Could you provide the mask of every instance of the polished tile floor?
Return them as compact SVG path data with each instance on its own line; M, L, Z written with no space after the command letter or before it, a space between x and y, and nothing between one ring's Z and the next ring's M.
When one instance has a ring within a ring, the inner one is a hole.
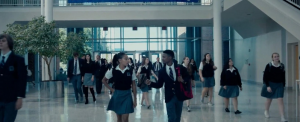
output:
M97 96L97 103L91 103L87 105L83 103L75 104L74 99L74 94L72 85L67 83L49 84L37 84L35 88L29 83L27 90L27 97L24 101L23 108L19 111L16 122L116 122L116 118L114 113L106 110L110 96L104 87L102 94ZM227 114L224 110L223 100L216 91L214 94L214 106L209 106L200 102L201 90L201 83L198 83L196 88L193 88L194 93L194 97L191 101L192 111L187 113L186 108L186 104L184 104L181 122L280 122L280 118L278 110L277 102L275 99L271 105L270 114L271 118L267 119L263 116L265 99L260 96L261 85L253 84L243 82L243 90L240 94L239 101L239 109L243 113L237 116L232 112ZM134 113L130 114L129 121L132 122L167 122L167 118L166 107L164 103L164 96L163 89L158 90L152 89L149 93L149 97L151 100L152 107L149 111L146 107L141 106L139 101ZM291 122L300 122L299 116L296 116L296 110L299 110L296 105L296 100L300 98L295 96L295 91L291 90L286 90L284 99L285 105L286 118ZM138 89L138 101L141 99L141 91ZM229 110L234 111L232 105L231 105ZM89 95L90 101L92 101L91 93Z

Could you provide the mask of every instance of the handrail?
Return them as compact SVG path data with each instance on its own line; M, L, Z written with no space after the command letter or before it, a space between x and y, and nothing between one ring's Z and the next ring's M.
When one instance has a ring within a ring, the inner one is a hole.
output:
M298 9L300 10L300 0L283 0L286 2Z
M67 1L63 1L58 3L53 3L53 6L62 6L60 7L69 6L132 6L139 5L139 6L143 5L148 6L186 6L191 6L195 5L202 6L208 6L212 5L212 0L202 0L201 3L197 2L198 3L192 2L104 2L86 3L67 3ZM0 7L7 6L29 6L41 6L41 0L0 0Z

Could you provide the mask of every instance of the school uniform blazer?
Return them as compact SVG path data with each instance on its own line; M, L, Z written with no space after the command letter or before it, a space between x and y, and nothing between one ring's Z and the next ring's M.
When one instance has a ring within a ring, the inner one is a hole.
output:
M158 82L156 83L153 82L149 85L152 87L157 88L161 88L165 82L165 102L167 103L172 99L174 95L179 99L177 100L183 101L183 97L181 96L182 94L180 90L180 82L177 81L178 78L177 73L178 75L178 70L176 68L179 66L181 68L180 71L181 75L183 76L187 76L188 74L187 70L183 70L181 67L174 62L174 67L176 74L172 74L176 76L176 81L173 81L169 76L166 70L166 65L161 69L159 71ZM188 77L183 77L184 81L184 85L185 84L191 79ZM175 94L174 93L175 91Z
M5 63L3 68L0 68L0 102L12 102L16 101L18 97L25 98L26 88L27 70L25 65L25 61L23 57L17 55L12 52L11 53Z
M73 76L74 64L74 58L72 59L70 59L68 63L68 66L67 71L68 69L67 74L68 78L71 78ZM83 69L83 60L78 58L79 68L81 75L82 76L84 76Z
M153 63L152 67L153 71L156 71L156 64L158 62L156 62L154 63ZM161 62L159 62L159 66L162 68L163 67Z

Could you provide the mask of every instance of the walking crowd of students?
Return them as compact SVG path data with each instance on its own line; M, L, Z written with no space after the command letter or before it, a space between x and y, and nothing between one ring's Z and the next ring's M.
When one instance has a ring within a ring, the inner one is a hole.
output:
M185 56L180 65L174 58L174 52L170 50L164 50L162 56L162 64L158 56L156 63L152 64L147 57L144 57L142 62L137 68L132 59L125 54L121 52L115 55L112 60L108 63L106 59L102 59L98 54L95 61L92 60L91 55L87 54L79 58L79 53L74 53L72 58L68 63L68 81L72 82L74 89L76 103L83 102L83 93L85 96L85 104L89 104L88 91L92 94L93 102L96 102L94 87L96 84L96 93L101 95L102 83L110 90L112 96L108 104L107 110L114 111L117 116L118 122L128 122L129 114L134 112L134 109L137 105L137 86L141 89L142 93L141 105L144 105L144 100L149 110L151 107L148 97L148 91L152 88L160 88L164 86L165 92L165 100L168 118L168 122L180 122L183 104L186 100L187 107L187 111L191 112L190 100L193 98L192 89L195 85L194 76L195 72L199 73L203 88L202 92L201 101L205 105L204 98L208 92L208 105L213 107L212 97L213 99L213 88L215 85L215 77L221 77L220 86L219 95L224 98L224 108L225 112L230 112L229 105L229 99L232 99L235 114L241 114L238 108L238 100L239 92L243 89L240 75L238 70L234 65L233 60L229 59L225 64L222 69L218 69L215 65L209 53L205 54L203 59L200 63L199 72L194 60ZM1 52L0 65L0 80L6 82L1 82L0 89L0 114L0 121L14 121L18 111L22 106L22 99L25 98L26 79L27 71L24 62L24 58L17 55L12 51L13 47L13 39L8 35L0 35L0 48ZM266 65L263 76L264 84L261 91L261 96L266 98L264 114L266 118L270 117L269 112L270 106L273 99L277 99L281 117L281 121L286 121L284 113L284 106L283 102L285 82L285 70L284 65L280 62L278 53L271 54L272 61ZM215 76L215 70L222 70L221 76ZM150 78L151 74L155 78L155 82L151 82Z

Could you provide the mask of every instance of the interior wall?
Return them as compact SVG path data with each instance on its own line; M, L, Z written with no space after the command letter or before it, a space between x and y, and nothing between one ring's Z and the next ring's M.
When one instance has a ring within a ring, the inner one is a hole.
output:
M286 38L281 38L284 37L288 37L281 32L285 31L282 27L272 20L270 19L268 20L260 22L265 24L265 26L261 28L256 28L261 31L265 32L262 34L247 38L242 38L242 36L237 31L233 31L233 33L231 39L231 53L234 63L234 64L238 69L240 72L242 80L247 81L259 83L263 83L263 72L267 64L268 63L272 61L271 58L271 54L275 52L281 53L280 54L280 59L285 61L286 57L285 55L286 51L287 50L283 50L282 46L282 42L285 42ZM251 30L246 33L250 33L254 30L253 29ZM240 33L245 33L246 29Z

